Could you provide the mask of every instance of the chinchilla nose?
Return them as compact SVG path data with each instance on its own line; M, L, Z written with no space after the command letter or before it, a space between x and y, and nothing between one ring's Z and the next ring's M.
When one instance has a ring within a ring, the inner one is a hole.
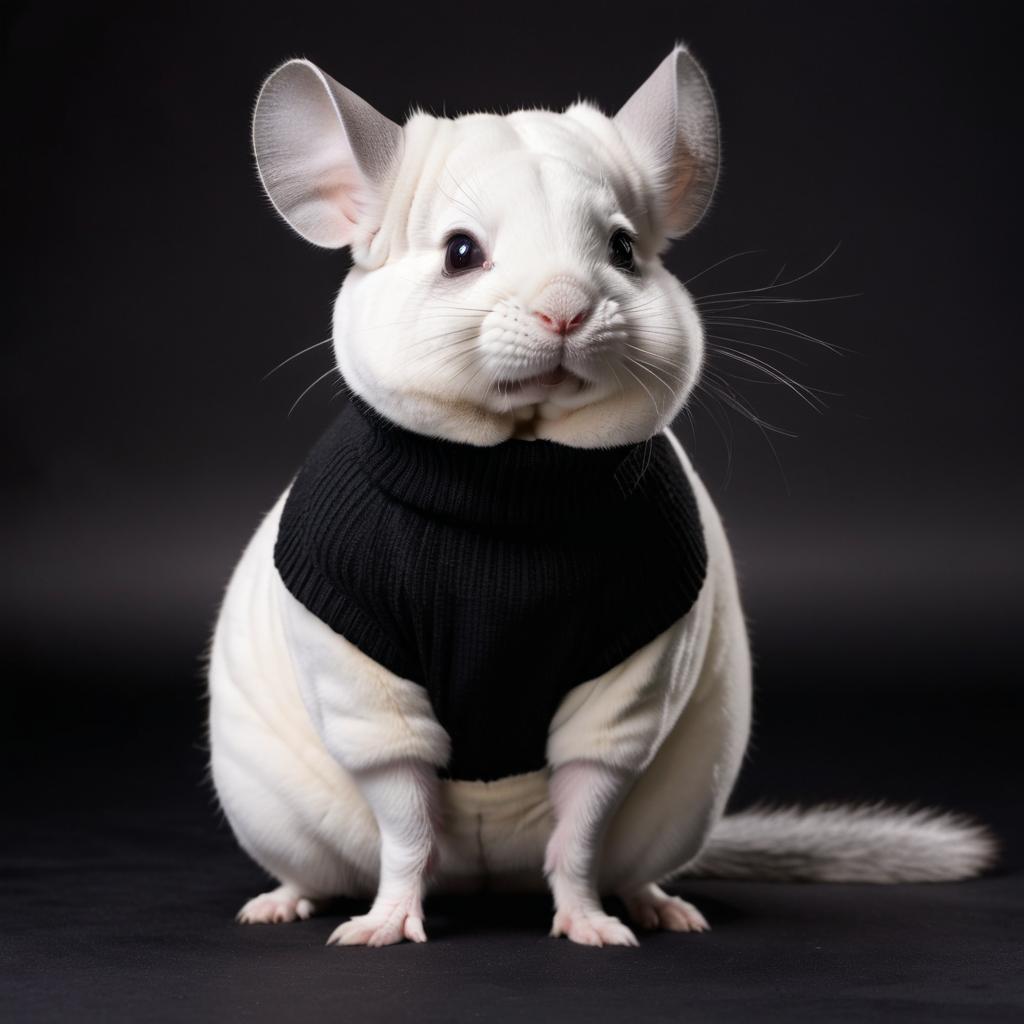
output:
M559 335L567 335L582 325L587 319L592 311L593 301L592 295L581 283L570 277L563 275L548 281L536 296L531 306L531 311L535 318L549 331Z

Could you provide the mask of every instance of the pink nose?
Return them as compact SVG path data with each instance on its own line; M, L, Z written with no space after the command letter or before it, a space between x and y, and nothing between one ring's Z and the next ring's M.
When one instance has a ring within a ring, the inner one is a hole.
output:
M535 310L534 314L547 329L555 333L566 335L586 321L590 311L588 307L577 311L568 317L563 314L550 315L543 311Z
M573 278L561 275L549 281L532 303L532 313L547 330L558 335L567 335L579 327L586 321L592 310L592 298L582 286Z

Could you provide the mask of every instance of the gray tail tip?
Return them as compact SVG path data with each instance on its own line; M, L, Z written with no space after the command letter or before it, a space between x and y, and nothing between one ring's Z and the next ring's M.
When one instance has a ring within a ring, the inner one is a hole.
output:
M976 877L996 867L1001 851L998 839L986 825L966 814L935 809L874 803L866 804L826 804L806 808L757 806L725 817L715 829L706 848L683 872L710 877L794 881L890 883L958 881Z

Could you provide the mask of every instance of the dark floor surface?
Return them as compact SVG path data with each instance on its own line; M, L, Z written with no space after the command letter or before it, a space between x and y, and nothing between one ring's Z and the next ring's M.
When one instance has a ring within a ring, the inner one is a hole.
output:
M204 784L201 689L185 680L179 685L79 687L23 676L9 719L2 877L2 1021L283 1021L324 1019L372 1021L814 1021L1007 1021L1024 1019L1024 887L1019 742L1022 704L1009 687L936 689L929 695L842 694L761 687L756 738L735 803L766 797L780 800L879 797L941 803L986 819L1004 842L1003 864L991 876L964 884L891 887L688 882L676 888L701 907L713 926L707 935L646 935L638 949L590 949L545 937L551 911L545 898L498 896L433 899L427 904L429 943L376 950L325 947L324 940L353 906L339 905L323 918L282 926L242 927L231 920L240 904L265 886L260 872L238 851Z

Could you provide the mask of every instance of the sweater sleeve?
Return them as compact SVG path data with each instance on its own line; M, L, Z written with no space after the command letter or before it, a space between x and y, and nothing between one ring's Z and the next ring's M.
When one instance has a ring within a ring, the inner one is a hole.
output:
M574 688L562 702L551 722L547 745L547 762L553 768L575 759L594 760L631 772L644 772L679 717L697 683L708 638L712 598L707 587L695 604L680 620L614 668L595 679Z
M418 760L440 768L449 760L450 739L434 715L427 692L422 686L392 674L315 616L290 594L282 582L278 589L284 622L302 696L313 721L329 752L344 767L355 772L397 760Z

